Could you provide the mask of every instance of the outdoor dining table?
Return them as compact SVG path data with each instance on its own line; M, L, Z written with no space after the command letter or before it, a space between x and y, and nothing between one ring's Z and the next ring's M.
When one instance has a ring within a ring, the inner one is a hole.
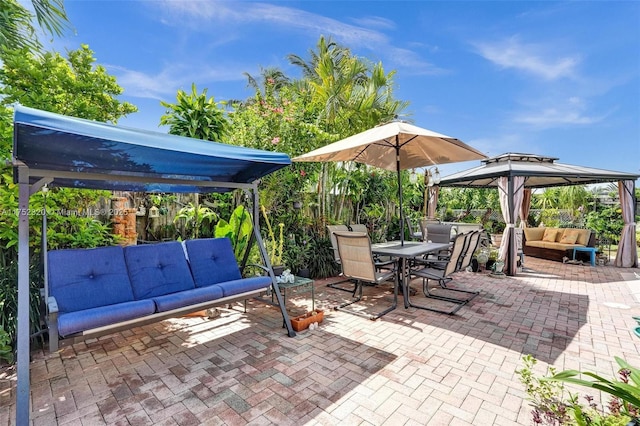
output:
M371 248L373 254L386 256L395 257L400 259L398 271L398 277L403 294L405 308L414 307L424 309L423 307L411 304L409 297L409 287L410 277L408 277L408 262L410 259L420 257L427 254L447 249L451 247L451 243L413 242L409 242L405 241L402 245L400 241L391 241L388 242L372 244Z

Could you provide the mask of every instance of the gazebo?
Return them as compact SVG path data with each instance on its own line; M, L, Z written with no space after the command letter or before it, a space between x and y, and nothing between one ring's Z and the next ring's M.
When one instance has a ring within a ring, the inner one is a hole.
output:
M30 377L29 372L30 347L29 260L29 198L45 186L134 191L181 193L198 193L225 192L237 189L243 189L251 200L253 220L253 241L257 243L266 266L271 267L258 227L258 181L264 176L291 164L289 156L282 153L265 151L172 135L133 129L70 117L17 105L14 116L14 141L12 162L15 179L19 187L18 302L16 424L29 424ZM295 336L273 273L270 272L274 290L289 336ZM246 262L246 255L240 267Z
M636 174L558 163L556 158L531 154L507 153L481 161L482 165L441 178L440 186L448 187L479 188L498 187L502 213L507 226L504 232L498 257L505 259L507 273L514 276L516 272L516 249L514 228L519 217L528 217L532 189L571 185L581 185L608 182L618 182L618 186L623 218L625 224L621 236L619 247L614 264L620 267L638 267L638 261L635 230L635 182L640 176Z

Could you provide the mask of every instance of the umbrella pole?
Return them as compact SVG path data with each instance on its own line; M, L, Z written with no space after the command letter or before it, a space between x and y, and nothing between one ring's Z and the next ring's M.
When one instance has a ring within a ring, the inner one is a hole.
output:
M404 244L404 221L402 189L401 173L400 164L400 148L399 143L398 136L396 136L396 142L395 146L396 150L396 165L397 173L398 191L399 197L400 219L400 234L401 246L405 245Z

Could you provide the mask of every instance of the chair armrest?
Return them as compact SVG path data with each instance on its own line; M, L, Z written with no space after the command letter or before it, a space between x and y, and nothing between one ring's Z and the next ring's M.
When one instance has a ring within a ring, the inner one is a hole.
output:
M57 302L54 296L50 296L47 300L47 312L49 315L52 314L56 314L60 311L58 307Z
M245 269L248 268L256 268L262 271L267 273L269 272L269 268L265 267L264 265L256 264L247 264L246 266L245 264Z

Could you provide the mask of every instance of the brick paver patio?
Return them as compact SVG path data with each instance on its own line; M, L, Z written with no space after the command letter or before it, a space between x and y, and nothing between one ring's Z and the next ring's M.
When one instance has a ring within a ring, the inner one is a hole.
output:
M204 425L266 424L289 425L531 425L525 394L515 372L524 353L538 357L541 372L548 365L594 371L611 378L616 374L615 355L640 367L640 339L633 334L633 315L640 315L638 269L580 266L527 258L527 269L518 277L497 279L481 273L462 272L456 275L455 285L480 291L480 295L452 316L401 307L375 322L330 308L350 294L326 287L327 281L316 281L316 306L326 310L325 320L317 330L300 332L296 338L286 337L278 309L252 300L245 315L240 304L222 310L219 319L185 318L169 320L66 348L55 354L34 350L31 368L32 425ZM15 376L11 369L0 370L0 426L14 424ZM380 288L366 288L367 300L357 306L366 310L390 301L390 293L382 294ZM290 314L302 313L310 306L309 293L291 294L287 301Z

